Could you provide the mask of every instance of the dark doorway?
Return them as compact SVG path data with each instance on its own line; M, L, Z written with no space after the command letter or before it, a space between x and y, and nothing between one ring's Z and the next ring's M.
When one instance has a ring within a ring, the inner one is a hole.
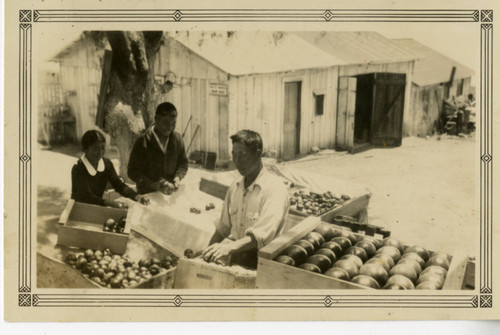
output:
M285 83L284 126L284 131L283 152L282 157L284 160L293 158L300 153L300 115L301 93L301 81L289 82Z
M360 144L369 143L371 138L371 125L373 104L374 74L357 75L356 96L355 114L354 135L354 144Z
M369 143L370 144L380 146L397 146L401 145L404 108L404 100L406 84L406 78L405 74L391 73L371 73L357 76L356 97L354 132L354 147L359 147Z

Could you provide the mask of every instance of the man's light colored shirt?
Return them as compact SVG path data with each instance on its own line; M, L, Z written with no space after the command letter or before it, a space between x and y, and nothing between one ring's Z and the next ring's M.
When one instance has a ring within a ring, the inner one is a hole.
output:
M233 240L237 240L247 236L252 236L256 241L259 249L267 244L282 233L289 207L289 199L286 187L281 179L272 175L263 168L253 183L246 190L244 187L244 176L236 181L229 187L223 206L221 216L215 223L217 231L223 236Z

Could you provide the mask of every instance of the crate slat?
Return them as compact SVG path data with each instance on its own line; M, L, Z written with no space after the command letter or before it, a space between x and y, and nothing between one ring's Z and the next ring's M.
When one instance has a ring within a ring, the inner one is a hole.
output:
M299 268L286 265L264 258L259 258L257 273L256 288L263 289L372 289L364 286L330 277L320 274L312 272Z
M259 250L258 256L267 259L273 259L277 256L283 251L297 241L306 234L321 224L321 219L318 217L310 216L305 219L297 225L274 240L264 247Z
M76 202L71 198L67 204L60 217L58 231L57 245L62 245L76 247L84 249L98 249L100 250L108 248L114 253L121 254L125 252L129 236L130 226L128 221L123 233L104 232L102 229L106 220L111 218L117 221L127 216L127 209L118 209Z
M176 277L174 283L174 288L218 289L251 289L255 288L256 278L256 271L246 269L240 266L235 265L231 266L223 266L205 262L201 258L189 259L184 258L179 260L177 268Z
M218 182L204 178L201 178L200 183L199 189L204 192L222 200L224 200L226 194L229 187Z

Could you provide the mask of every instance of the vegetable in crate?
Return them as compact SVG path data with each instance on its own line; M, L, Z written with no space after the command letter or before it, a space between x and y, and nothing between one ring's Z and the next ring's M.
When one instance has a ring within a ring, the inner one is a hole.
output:
M345 259L344 260L340 260L333 264L333 267L338 268L340 268L346 270L349 275L350 278L352 278L359 274L359 268L353 261Z
M322 272L326 271L332 264L331 260L326 256L324 255L319 254L315 254L307 259L306 262L308 264L312 264L317 266L321 271Z
M161 260L155 257L148 259L139 260L139 264L130 259L128 255L113 255L111 258L111 253L108 248L103 251L89 249L79 256L71 253L66 257L66 263L72 265L86 277L98 284L104 287L113 288L123 288L134 287L142 282L171 268L176 266L177 262L176 258L168 256Z
M392 284L396 284L401 286L409 290L414 289L415 287L412 281L406 277L401 275L393 275L389 277L389 278L386 282L386 286Z
M302 190L298 192L295 192L289 200L291 206L298 211L305 212L306 214L319 215L323 214L330 210L349 199L348 195L343 195L339 198L335 196L329 191L322 194L314 192L307 193Z
M112 218L107 219L103 227L103 231L108 232L119 233L123 233L126 225L126 219L127 218L123 217L116 221Z
M376 280L381 287L385 284L389 277L387 272L381 265L374 263L369 263L371 264L366 264L362 266L361 265L360 272L359 270L360 275L365 275L370 277Z
M349 274L345 269L337 267L332 267L325 272L324 275L334 278L347 281L350 279Z
M351 282L364 286L369 287L374 289L378 289L381 287L380 286L376 280L369 276L363 275L358 275L351 279Z

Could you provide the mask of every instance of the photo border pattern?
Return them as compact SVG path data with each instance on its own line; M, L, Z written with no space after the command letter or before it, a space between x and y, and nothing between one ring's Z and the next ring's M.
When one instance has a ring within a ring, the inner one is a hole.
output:
M282 9L255 10L251 9L174 9L156 10L19 10L19 184L18 305L38 307L196 307L236 308L241 307L302 308L306 307L365 308L491 308L493 304L492 293L492 201L493 191L492 186L493 102L493 10L390 10ZM462 22L479 23L481 43L480 94L480 196L481 204L480 227L480 239L479 294L435 295L386 294L380 295L279 295L273 294L227 295L179 294L154 295L150 294L31 294L32 263L31 178L32 108L31 104L32 84L32 25L43 23L75 22L174 22L188 22Z

